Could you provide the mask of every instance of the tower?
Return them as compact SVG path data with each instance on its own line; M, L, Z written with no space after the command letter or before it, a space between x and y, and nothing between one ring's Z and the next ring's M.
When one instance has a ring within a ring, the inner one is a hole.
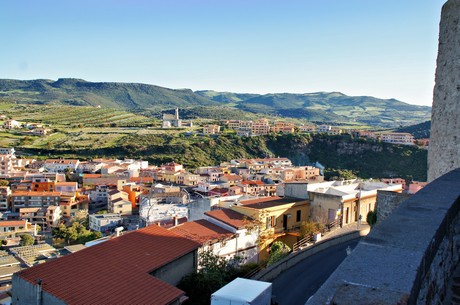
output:
M444 5L442 9L440 27L438 52L436 74L436 83L434 89L430 139L428 155L428 181L431 181L448 172L456 168L460 167L460 62L460 27L458 23L460 15L460 0L449 0Z

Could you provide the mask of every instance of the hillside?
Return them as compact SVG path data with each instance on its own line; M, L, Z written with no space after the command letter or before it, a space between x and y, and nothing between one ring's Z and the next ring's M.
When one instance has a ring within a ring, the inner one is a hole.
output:
M213 91L197 91L196 93L217 101L223 100L234 103L239 108L246 111L257 113L265 113L273 115L285 116L298 118L301 117L314 122L348 122L353 121L374 126L388 126L400 124L405 125L410 125L418 123L424 120L429 119L431 111L431 107L412 105L393 99L379 99L374 97L364 96L348 96L338 92L323 92L299 94L291 94L287 93L258 95L254 94L238 94L225 92L221 93Z
M149 115L159 116L162 111L178 107L182 109L190 109L189 113L194 113L215 118L216 111L221 119L240 119L239 113L248 113L244 117L256 114L270 116L295 118L317 123L327 123L339 125L345 124L352 125L366 125L387 128L417 124L430 119L431 107L410 105L393 99L386 100L365 96L348 96L338 92L323 92L299 94L282 93L276 94L244 94L227 92L205 91L193 91L189 89L175 90L147 84L129 83L91 82L79 79L62 78L56 81L43 79L35 80L22 80L0 79L0 98L17 103L83 106L97 106L122 110L140 112Z
M274 134L265 136L246 138L233 135L221 135L216 137L198 136L189 136L182 134L151 134L137 133L113 134L109 133L84 135L75 130L61 135L52 142L44 142L40 148L35 148L25 140L18 142L17 149L35 156L43 156L90 159L98 157L133 158L147 160L152 163L158 165L165 162L174 161L184 164L188 168L195 168L199 166L212 166L232 159L281 156L290 158L295 165L304 165L318 161L326 167L328 171L350 170L358 176L364 178L402 177L407 179L426 180L427 164L427 151L416 147L390 144L363 140L355 140L348 136L332 136L301 134ZM94 141L92 145L87 141Z
M416 139L426 138L430 138L431 121L427 121L422 123L397 129L397 132L404 132L411 133L414 137Z

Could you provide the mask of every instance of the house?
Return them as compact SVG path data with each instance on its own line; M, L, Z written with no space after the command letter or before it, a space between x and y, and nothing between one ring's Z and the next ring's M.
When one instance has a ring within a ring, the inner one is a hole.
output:
M93 214L89 215L89 226L91 230L97 231L102 233L107 232L111 232L117 227L121 225L122 219L120 215L118 214L111 213L107 213L105 214Z
M71 159L47 159L44 164L45 169L49 171L50 172L56 172L60 173L69 170L73 172L75 172L78 166L80 161L79 160Z
M218 125L206 125L204 126L203 127L203 134L208 135L212 135L221 133L220 132L220 126Z
M140 304L177 305L182 303L186 298L183 291L175 287L183 276L195 271L197 266L197 250L200 244L157 226L154 225L122 235L79 251L21 271L13 275L12 298L16 304L35 304L39 298L43 304Z
M31 223L35 225L39 225L43 231L49 231L53 228L58 226L60 221L62 217L62 212L60 206L49 206L47 207L19 208L19 219L26 220Z
M407 192L410 194L414 194L416 193L423 188L428 184L428 182L412 181L409 185Z
M88 195L80 194L77 192L73 192L75 193L62 194L61 199L59 205L62 212L62 216L66 218L75 217L79 211L84 211L88 212L89 208L89 199Z
M315 133L317 129L316 126L308 125L301 125L303 126L299 126L299 130L300 132L311 133Z
M310 204L308 200L289 197L266 197L241 201L236 205L232 206L231 209L237 212L250 217L260 222L260 236L266 238L261 245L261 257L266 259L268 255L267 248L270 243L278 239L283 240L290 248L297 240L297 236L284 236L290 232L294 232L298 231L302 222L310 219Z
M388 191L401 192L403 189L401 184L392 184L388 185L381 182L363 182L356 180L348 180L346 181L332 181L307 185L308 196L312 207L312 216L314 220L325 224L337 221L341 224L345 225L350 223L357 222L360 215L365 218L369 211L374 211L377 194L377 190L384 190Z
M225 183L229 185L227 186L234 186L243 181L243 179L240 175L230 174L225 174L219 177L220 181Z
M15 245L19 245L20 239L20 235L25 234L29 234L34 237L37 233L37 229L35 224L31 224L26 220L10 220L8 221L0 221L0 239L7 242L7 246Z
M407 189L406 180L402 178L383 178L385 179L381 179L381 183L382 182L389 185L392 184L400 184L402 185L402 189L405 190Z
M200 220L186 222L170 228L169 230L179 235L192 240L200 244L201 246L197 253L209 251L213 252L216 255L230 260L233 259L236 253L234 243L229 246L229 242L236 238L235 234L207 220L202 219Z
M259 232L254 220L252 218L227 208L223 208L221 209L216 209L206 212L204 219L212 223L233 233L233 238L227 240L223 248L218 248L219 253L225 254L227 257L236 256L240 259L239 263L243 264L251 262L259 262Z
M6 129L10 129L19 128L21 127L21 123L15 120L11 119L4 121L3 128Z

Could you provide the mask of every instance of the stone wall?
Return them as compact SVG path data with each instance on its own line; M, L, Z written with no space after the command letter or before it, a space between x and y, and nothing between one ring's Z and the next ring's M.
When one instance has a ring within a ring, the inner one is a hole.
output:
M368 236L364 238L317 292L307 303L308 305L325 304L347 305L362 304L379 304L383 305L396 304L422 304L427 305L442 304L446 295L448 282L455 268L459 264L460 244L460 168L435 180L401 204L382 222L372 229Z
M428 154L428 182L436 178L453 169L460 167L460 135L457 133L460 128L460 28L459 20L460 18L460 0L449 0L444 5L442 10L440 26L439 41L436 75L436 84L434 90L431 129L431 135Z
M401 204L404 200L408 199L412 195L404 193L400 193L389 191L378 190L377 193L376 205L377 219L377 223L379 223L386 219L392 212L395 208Z

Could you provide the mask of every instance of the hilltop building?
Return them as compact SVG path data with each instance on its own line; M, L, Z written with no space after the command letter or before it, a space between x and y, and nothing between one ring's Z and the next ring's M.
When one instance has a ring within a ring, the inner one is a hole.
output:
M175 110L175 114L163 114L163 119L162 128L169 128L174 127L178 128L182 127L182 121L179 117L179 110L177 107Z

